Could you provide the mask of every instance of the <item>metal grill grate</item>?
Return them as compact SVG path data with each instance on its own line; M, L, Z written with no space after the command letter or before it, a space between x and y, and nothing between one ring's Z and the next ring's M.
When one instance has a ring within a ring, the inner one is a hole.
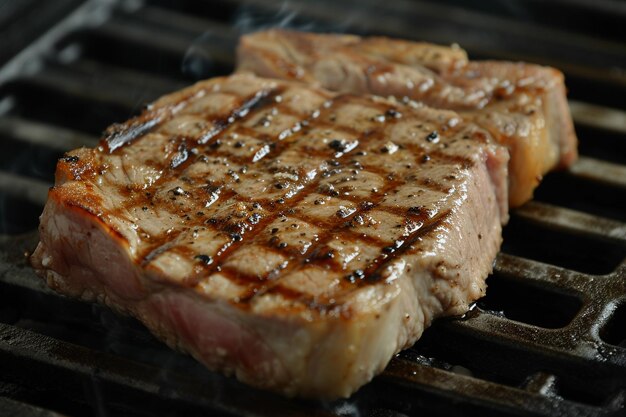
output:
M196 415L205 414L264 415L364 415L368 416L435 415L527 415L600 416L624 414L626 399L626 125L623 98L626 92L626 49L614 26L626 22L626 12L620 3L604 0L593 8L574 0L551 0L548 9L564 6L562 23L548 27L542 15L533 24L523 17L538 15L543 7L533 0L515 2L517 9L490 0L470 10L457 1L429 2L398 0L383 3L358 1L276 2L267 0L171 1L139 1L89 0L0 69L0 202L2 210L0 248L0 408L28 415ZM190 359L165 348L134 320L113 315L108 309L60 297L47 289L26 265L24 253L33 249L37 239L34 230L53 176L55 161L66 149L93 144L106 125L129 118L146 102L198 79L231 72L238 32L270 23L284 23L298 28L388 35L443 43L460 42L474 58L520 59L554 65L566 73L582 158L570 171L547 175L532 202L515 211L505 231L505 242L489 284L488 295L463 319L438 320L416 345L394 358L386 371L349 400L328 404L290 400L253 389L207 371ZM591 21L608 22L597 32Z

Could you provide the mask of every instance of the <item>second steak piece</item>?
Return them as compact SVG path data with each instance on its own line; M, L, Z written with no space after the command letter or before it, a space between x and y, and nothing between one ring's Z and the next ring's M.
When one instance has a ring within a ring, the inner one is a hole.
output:
M465 52L457 47L444 47L430 44L378 37L364 38L348 35L330 35L281 30L271 30L244 36L241 40L238 51L238 69L244 71L251 71L262 76L296 80L336 91L411 98L433 107L454 110L465 118L488 130L496 141L508 147L511 155L509 167L509 200L511 207L519 206L531 198L534 190L545 173L557 167L567 167L576 157L576 139L566 98L563 76L558 70L531 64L499 61L469 61Z
M413 344L435 317L466 312L469 303L484 295L485 281L501 243L501 223L506 217L507 150L487 142L488 134L471 124L463 123L454 112L412 107L378 97L339 95L298 83L239 75L202 82L157 100L140 117L111 127L98 148L73 150L58 162L55 182L41 218L40 243L32 258L33 266L52 288L62 293L104 303L135 316L171 346L188 352L211 369L233 374L246 383L292 395L325 398L347 396L382 370L396 352Z

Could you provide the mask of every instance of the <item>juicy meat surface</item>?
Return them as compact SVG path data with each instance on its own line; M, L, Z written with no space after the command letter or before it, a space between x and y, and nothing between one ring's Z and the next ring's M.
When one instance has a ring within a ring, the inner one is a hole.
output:
M32 257L32 265L54 290L87 300L95 300L135 316L172 347L186 351L210 368L232 374L252 385L292 395L323 398L347 396L382 370L395 353L414 343L435 316L465 313L469 303L484 295L485 281L501 242L501 223L506 220L507 150L491 142L486 131L460 120L457 114L375 97L333 93L300 84L243 74L205 81L159 99L137 118L110 128L98 148L73 150L59 160L55 182L41 218L40 243Z
M531 198L534 190L545 173L556 167L568 167L577 157L575 134L567 103L562 73L555 69L531 64L499 61L469 61L465 52L457 47L445 47L429 44L377 37L365 38L349 35L318 34L281 30L270 30L243 36L238 47L238 70L251 71L261 76L295 80L341 92L366 93L384 96L407 97L437 108L456 110L466 120L472 121L490 132L495 141L508 147L510 152L509 178L510 184L509 202L511 207L519 206Z

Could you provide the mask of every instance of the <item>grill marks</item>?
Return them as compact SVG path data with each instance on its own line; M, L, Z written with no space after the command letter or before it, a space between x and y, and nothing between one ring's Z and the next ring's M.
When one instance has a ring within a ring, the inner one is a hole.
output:
M463 50L387 38L360 38L355 36L318 34L279 30L269 30L243 36L238 47L238 68L263 76L316 83L330 90L410 98L440 109L451 109L460 112L464 118L483 127L489 134L490 140L508 148L510 152L509 171L511 186L507 194L512 207L518 206L531 198L540 177L556 167L568 167L576 158L576 136L567 105L563 76L558 70L531 64L500 61L469 61ZM283 61L289 61L300 69L295 79L292 72L287 71ZM425 135L426 139L436 143L440 130L433 129Z
M258 91L242 99L234 93L219 93L236 97L237 107L226 117L205 116L202 112L185 113L186 102L173 105L183 118L200 116L209 124L193 134L171 135L172 156L162 167L162 175L142 193L128 193L127 203L115 213L121 215L139 206L152 208L158 190L173 184L167 195L173 204L168 206L168 214L183 221L176 229L157 236L143 236L147 247L139 256L139 263L145 268L164 253L177 253L186 258L197 260L193 268L200 272L184 280L183 285L196 286L203 279L217 273L246 289L237 302L244 308L263 294L274 293L321 311L340 308L339 295L356 287L377 282L385 277L385 267L395 258L411 248L418 239L432 230L449 214L385 204L386 199L409 183L445 195L453 191L449 185L411 174L422 164L432 161L456 166L459 171L475 163L470 159L446 150L446 136L455 133L455 127L440 129L443 143L422 145L404 142L398 146L385 145L389 127L399 121L421 120L424 116L374 99L349 95L339 95L331 98L320 96L321 105L306 115L288 106L281 98L288 90L285 86ZM280 277L311 267L318 267L342 276L332 296L320 297L283 285ZM332 256L331 242L336 235L344 240L377 248L378 253L361 269L346 268ZM283 218L298 221L315 236L307 236L306 250L266 236L269 226ZM251 247L259 248L276 262L260 273L242 271L231 259ZM351 204L324 218L303 212L302 204L313 195L325 196L333 204L339 199ZM363 224L372 221L374 215L396 219L393 240L369 231ZM266 124L265 113L293 118L294 124L273 134L259 132L259 124ZM196 234L213 233L218 249L210 253L195 253L191 245ZM254 192L254 198L240 193L254 175L258 181L276 177L271 193ZM366 194L350 183L352 173L378 177L382 185ZM345 112L358 105L372 113L368 119L355 124L352 117L337 119L337 113ZM249 145L243 136L257 140L256 145L267 148L262 157L239 154L234 151ZM385 166L377 160L399 155L409 162L400 172ZM305 168L291 164L289 157L303 152L298 162L310 164ZM109 150L114 154L125 151L120 145ZM190 206L178 205L178 199L189 201ZM179 117L170 112L170 122ZM205 201L205 208L197 204Z
M156 127L164 121L170 118L178 110L177 104L185 103L192 99L195 92L191 90L180 95L176 104L155 108L149 106L147 110L142 114L122 124L114 124L107 129L104 133L104 139L102 142L106 149L112 153L117 149L150 132Z
M285 286L278 280L261 283L252 287L247 295L242 297L240 302L244 304L249 303L255 298L267 293L278 293L285 298L295 299L311 308L324 312L339 309L342 314L348 314L338 302L342 292L357 286L372 284L383 279L383 271L387 264L402 253L421 236L433 229L448 213L431 220L427 219L425 214L413 215L399 208L395 210L378 206L386 194L400 185L398 181L389 181L377 195L372 196L370 203L363 205L340 224L336 222L325 222L323 229L325 231L309 251L310 255L296 263L291 263L281 273L286 274L306 265L315 265L325 266L336 272L341 271L341 266L328 254L333 252L328 245L335 235L341 234L342 238L355 242L362 241L366 243L383 249L379 256L373 260L365 270L358 269L344 275L337 292L327 297L313 297L306 293ZM413 222L415 226L413 231L407 235L404 241L389 242L371 235L367 235L351 230L359 216L365 215L374 208L407 217L405 222ZM301 216L297 217L310 223L319 222L319 220ZM384 250L393 246L393 251Z
M258 199L257 201L261 206L269 208L273 213L257 223L254 227L250 227L243 238L235 241L227 248L219 253L215 260L215 266L207 271L210 273L221 272L228 277L232 277L233 271L229 269L223 270L221 264L227 262L228 258L240 247L245 244L258 243L255 237L262 231L284 211L288 211L300 201L300 200L316 187L316 182L314 181L306 185L287 201L281 198L277 200ZM299 130L290 135L285 135L279 134L278 138L279 142L273 142L275 145L268 155L268 159L272 157L278 157L284 150L288 148L288 144L293 142L303 135L303 131ZM234 194L235 201L246 201L246 199ZM284 111L283 107L279 105L280 111ZM237 274L241 275L241 271L236 271ZM258 280L255 276L251 281ZM266 248L272 250L271 245ZM318 112L313 118L318 116ZM298 122L299 126L303 122ZM280 141L281 135L283 139Z
M215 121L215 127L202 135L198 142L200 144L207 144L213 140L229 126L239 120L244 118L256 109L262 108L270 104L273 97L280 93L279 89L268 90L264 89L255 93L252 97L248 97L242 104L241 106L234 110L230 116L226 119L219 119Z
M149 132L163 120L165 116L161 114L157 114L155 115L146 115L150 117L143 117L137 118L130 122L123 125L112 125L105 133L105 138L108 149L112 152L118 148Z
M209 149L209 155L214 148L214 144L218 141L224 131L231 125L246 118L250 114L267 106L273 102L273 98L281 93L282 89L263 89L242 100L240 105L226 118L213 119L209 117L208 121L213 122L214 126L200 136L195 143ZM157 188L166 181L174 177L191 164L192 159L188 157L190 153L199 154L198 147L188 150L186 143L195 139L182 136L172 139L182 142L178 147L179 151L172 159L168 169L151 188ZM182 229L173 233L167 233L163 236L157 236L152 240L156 241L140 256L141 262L144 266L157 256L167 250L184 250L183 246L178 246L172 241L186 230ZM203 189L225 202L236 196L236 191L226 188L224 183L217 186L209 184ZM212 224L216 230L232 234L232 225L224 222L217 221ZM153 196L149 191L144 194L147 199L141 199L144 206L154 205L151 200ZM215 256L214 263L219 263L219 259L226 252L227 246ZM183 161L179 156L182 148L186 155ZM204 218L204 214L197 216L202 212L199 207L196 216ZM138 201L134 200L129 205L137 205ZM124 209L128 210L128 204Z

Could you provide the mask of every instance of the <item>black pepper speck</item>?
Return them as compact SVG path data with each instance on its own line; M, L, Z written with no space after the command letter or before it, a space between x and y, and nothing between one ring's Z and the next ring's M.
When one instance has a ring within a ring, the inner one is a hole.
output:
M194 258L202 262L203 264L208 265L214 262L211 256L200 254L201 255L196 255Z
M399 118L403 115L400 112L395 109L390 109L385 112L386 117Z
M353 272L353 273L348 275L345 277L349 282L354 283L365 278L365 274L363 270L359 269L358 269Z
M426 138L426 140L429 142L437 142L439 139L439 135L437 131L432 131Z
M346 147L346 145L344 141L335 139L330 142L329 142L328 146L334 150L338 152L341 152L345 151Z

